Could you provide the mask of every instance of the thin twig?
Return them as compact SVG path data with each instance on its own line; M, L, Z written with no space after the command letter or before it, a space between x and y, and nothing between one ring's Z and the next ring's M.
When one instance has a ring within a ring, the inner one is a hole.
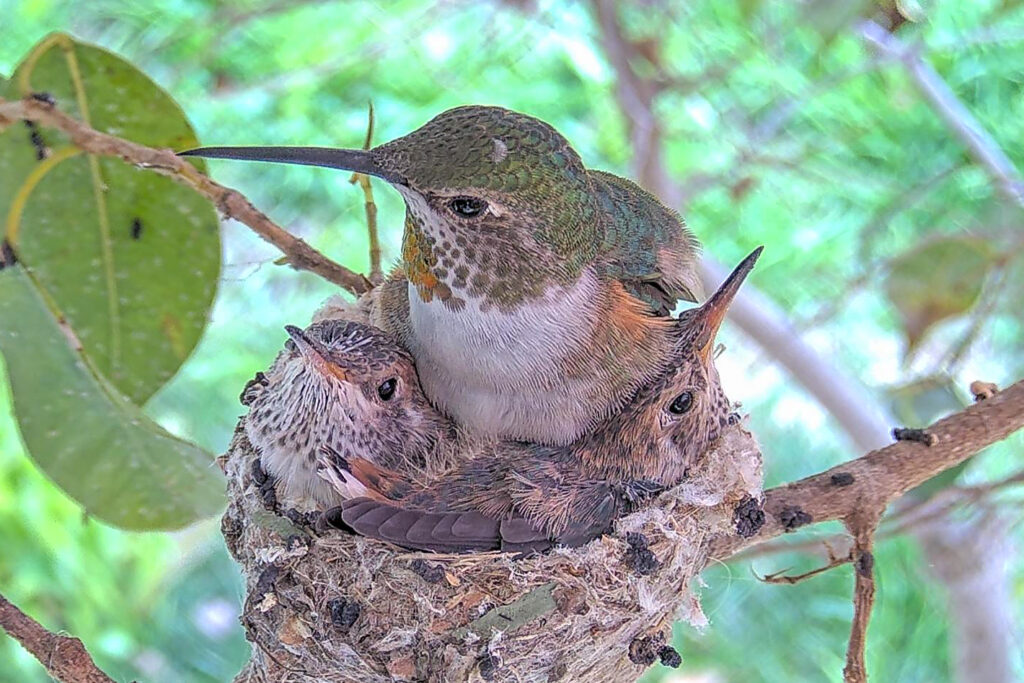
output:
M854 556L852 551L846 555L838 556L834 553L832 546L826 542L825 545L828 551L828 563L822 566L798 575L792 575L786 574L787 570L772 573L759 578L762 582L774 584L786 584L793 585L853 561Z
M353 173L350 179L350 183L358 183L364 194L364 203L369 240L370 271L369 278L374 284L379 284L383 279L381 267L381 250L379 241L377 221L377 207L374 200L370 177L365 174ZM371 100L368 104L368 124L363 149L368 151L371 147L375 123L374 108Z
M919 53L875 22L870 20L861 23L859 29L862 39L881 55L899 62L906 68L911 78L928 102L953 133L967 148L974 159L990 176L1002 194L1017 205L1024 205L1024 178L997 142L928 62L923 59Z
M855 583L853 600L854 604L854 614L844 670L844 683L867 683L867 672L865 660L866 634L874 602L875 591L874 570L873 537L877 522L877 510L876 513L849 526L855 537L855 545L853 550Z
M190 187L213 202L224 217L236 219L246 225L262 238L284 253L288 264L297 269L310 271L358 296L372 289L372 283L364 276L350 270L328 258L279 226L254 206L238 191L222 186L197 170L193 165L170 150L152 148L100 132L60 111L54 105L29 97L15 102L0 98L0 121L33 120L39 125L58 129L66 133L74 146L90 154L120 158L129 163L158 172Z
M0 627L15 639L44 666L50 676L63 683L114 683L112 679L99 669L80 640L70 636L56 634L49 631L10 602L0 594Z

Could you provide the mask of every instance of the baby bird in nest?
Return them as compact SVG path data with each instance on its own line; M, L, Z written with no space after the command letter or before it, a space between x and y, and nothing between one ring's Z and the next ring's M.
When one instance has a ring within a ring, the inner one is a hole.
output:
M267 373L259 373L244 389L241 399L250 409L245 421L246 435L259 454L261 468L278 487L276 496L302 508L329 508L350 497L317 474L320 449L328 448L342 457L361 457L381 467L399 471L412 478L448 466L460 440L455 425L430 405L420 388L411 356L382 331L365 324L329 319L312 325L305 330L287 325L289 339Z
M410 358L383 333L358 323L333 320L315 324L304 332L289 328L293 347L282 353L255 399L247 428L269 471L326 505L341 501L324 515L330 524L409 548L446 552L543 550L557 544L580 545L606 532L616 518L633 510L640 501L681 481L733 417L713 363L714 338L735 295L760 254L760 248L747 257L703 306L685 311L675 323L674 348L660 376L637 391L623 409L568 446L548 446L508 441L456 446L458 428L431 406L420 390ZM379 389L389 394L393 378L396 393L386 400ZM449 454L455 464L440 463L441 454Z

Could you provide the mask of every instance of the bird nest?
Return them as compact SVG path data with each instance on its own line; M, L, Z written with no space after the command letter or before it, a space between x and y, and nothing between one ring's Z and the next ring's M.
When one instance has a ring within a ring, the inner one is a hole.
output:
M227 452L220 460L227 477L230 502L222 521L223 535L247 582L242 622L253 647L252 658L235 681L522 681L621 681L634 679L655 660L678 666L679 655L666 644L672 622L681 619L700 627L706 622L691 584L706 564L710 538L720 533L755 533L763 517L759 504L762 482L761 458L757 443L741 425L730 427L693 470L688 480L616 524L615 532L575 549L559 548L543 555L519 556L494 552L466 555L416 553L333 529L319 532L265 510L251 467L257 456L240 425Z

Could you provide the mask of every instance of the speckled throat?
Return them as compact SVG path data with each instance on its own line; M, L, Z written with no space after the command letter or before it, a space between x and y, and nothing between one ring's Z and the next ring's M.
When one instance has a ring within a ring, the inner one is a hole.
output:
M429 302L435 299L451 310L461 310L468 300L478 300L484 313L492 308L507 311L540 297L552 287L572 285L582 271L581 264L563 260L556 255L537 248L529 248L529 239L516 237L521 233L510 229L507 234L479 234L468 236L442 224L430 224L429 214L419 216L411 202L406 215L402 247L402 259L407 278L415 287L421 301Z

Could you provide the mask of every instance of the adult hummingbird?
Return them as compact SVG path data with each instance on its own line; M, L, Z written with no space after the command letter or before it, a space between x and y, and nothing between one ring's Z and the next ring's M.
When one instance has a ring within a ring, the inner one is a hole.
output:
M443 112L417 130L370 150L298 147L210 147L182 152L193 156L306 164L359 172L387 180L402 196L406 205L401 267L369 295L370 322L392 334L413 356L428 400L476 435L560 445L569 444L620 407L634 391L660 373L671 350L673 323L666 317L679 300L696 301L701 294L695 268L699 247L680 217L630 181L586 167L565 138L542 120L494 106L463 106Z
M383 333L366 336L367 342L357 345L336 345L317 356L344 369L343 373L324 367L311 376L293 375L287 402L280 384L280 399L263 399L263 407L287 406L286 418L252 415L246 421L272 426L270 432L254 428L262 442L279 443L279 431L303 434L285 442L302 442L289 476L301 468L304 482L316 473L342 502L325 515L328 522L407 547L443 551L543 549L557 543L569 545L583 543L607 530L612 521L651 494L682 481L730 419L731 411L713 362L714 338L729 305L761 250L747 257L705 305L684 312L674 323L673 346L665 370L629 398L621 411L602 421L593 432L564 447L510 441L478 443L457 449L448 464L429 462L437 448L422 445L445 443L454 426L430 405L407 370L408 360L395 352ZM331 416L344 415L361 429L358 437L345 427L325 438L310 438L309 418L300 416L321 415L329 428ZM402 376L401 393L384 402L366 394L382 377ZM364 381L349 369L370 366L362 357L384 359ZM304 336L314 338L314 330L343 324L348 329L369 329L359 324L330 321L313 326ZM351 391L352 383L365 387L364 391ZM388 352L374 347L378 340Z

